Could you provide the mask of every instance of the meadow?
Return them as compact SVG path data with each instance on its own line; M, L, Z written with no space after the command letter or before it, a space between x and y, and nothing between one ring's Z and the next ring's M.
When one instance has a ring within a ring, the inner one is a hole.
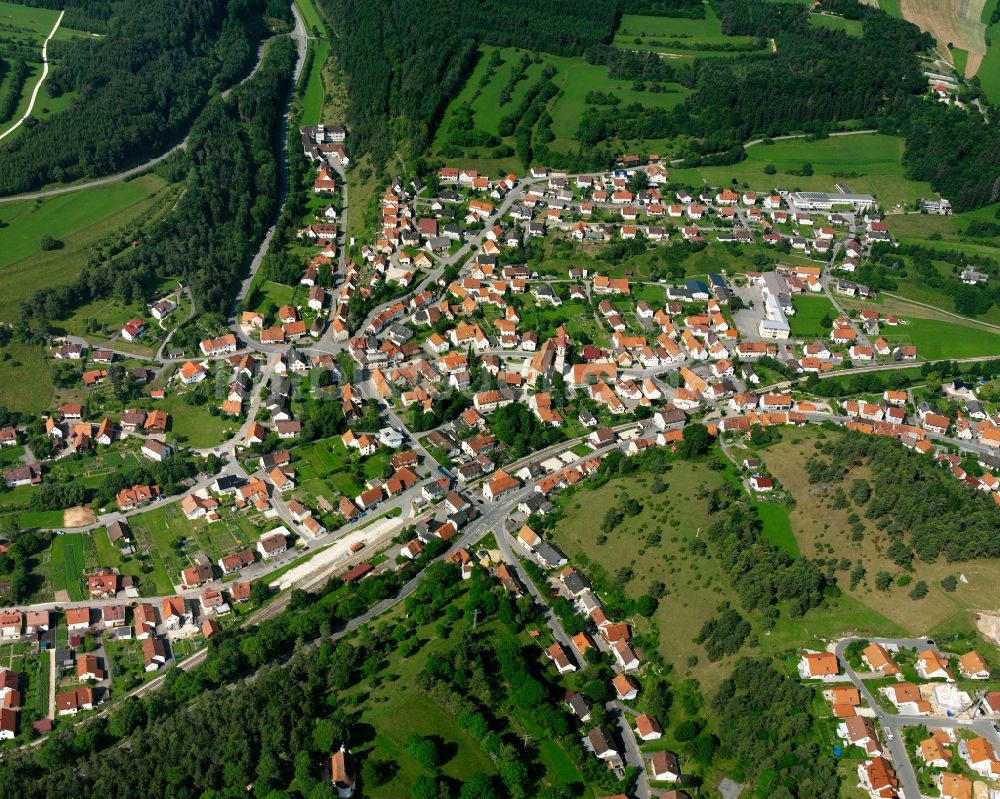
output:
M54 390L51 371L42 346L12 342L0 350L0 405L15 411L34 413L41 412L50 406Z
M671 108L683 101L691 91L677 84L664 84L660 92L636 91L632 81L609 78L607 67L590 64L582 57L572 58L540 53L527 53L535 59L526 68L523 76L509 92L510 100L501 106L500 96L525 52L510 48L483 47L480 59L462 90L450 104L439 127L432 147L437 152L446 146L449 124L457 109L467 104L471 106L476 127L498 136L500 120L513 112L530 88L539 80L546 66L557 71L552 80L561 90L548 104L555 140L548 145L556 150L567 151L576 147L575 137L581 118L587 110L586 96L591 90L616 95L622 104L639 103L648 108ZM522 169L514 158L494 159L484 158L492 148L467 148L468 160L449 158L449 163L460 165L475 163L482 171L496 172ZM489 65L494 52L498 52L504 62L494 69ZM504 142L511 145L514 137L507 137Z
M306 77L305 87L302 93L302 125L318 124L322 119L324 102L326 97L322 74L324 66L331 55L331 47L328 40L314 40L309 44L313 49L313 59L310 70Z
M851 589L848 570L842 571L839 584L845 594L914 636L923 634L954 619L967 622L970 610L1000 605L1000 560L977 560L958 563L914 561L909 575L913 581L925 580L931 591L919 602L908 598L909 587L895 585L886 592L874 590L874 577L881 570L898 577L903 573L885 554L889 537L865 520L863 511L851 504L844 508L834 508L832 496L816 496L808 480L805 464L814 451L813 442L831 433L809 428L784 433L781 442L759 450L757 454L797 502L790 515L797 542L805 557L845 558L853 564L863 564L868 574L865 580ZM959 582L957 589L950 593L943 591L938 583L946 576L964 574L968 583ZM865 530L861 541L852 541L848 516L858 515ZM848 486L853 479L867 477L866 466L852 468L842 483Z
M54 592L65 591L70 600L77 601L86 599L82 583L85 565L84 552L84 534L64 534L56 537L52 542L50 566L51 584Z
M20 302L42 285L57 285L73 282L87 264L92 247L105 236L119 229L152 207L156 199L167 186L164 180L153 174L126 182L120 182L40 200L24 200L0 204L0 294L0 321L14 321L18 318ZM63 244L60 248L43 252L40 242L43 235L50 236Z
M992 104L1000 103L1000 19L986 28L985 39L989 43L977 73L983 90ZM989 0L983 10L982 20L984 24L988 23L994 10L1000 0Z

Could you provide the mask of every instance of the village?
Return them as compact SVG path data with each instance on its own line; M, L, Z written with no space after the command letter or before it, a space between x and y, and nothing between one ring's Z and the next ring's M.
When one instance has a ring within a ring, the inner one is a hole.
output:
M41 733L155 680L169 665L195 666L213 634L269 614L275 591L318 584L332 575L351 585L388 569L408 570L433 542L468 572L480 562L474 544L493 533L500 556L485 563L508 592L540 598L539 587L519 572L525 559L544 572L547 588L569 598L592 632L568 636L553 617L547 656L558 676L574 672L590 648L609 653L616 666L612 723L588 727L590 708L582 695L567 696L567 706L585 732L580 745L618 774L631 764L650 780L686 796L677 753L642 749L663 732L656 716L627 710L641 693L642 653L630 644L629 624L607 617L585 574L526 523L549 512L559 491L589 479L610 451L634 458L652 447L675 448L693 424L726 443L748 440L761 430L823 424L895 439L1000 503L1000 415L975 382L958 379L825 396L816 388L832 378L935 368L907 335L912 321L879 309L877 293L851 279L875 248L893 245L876 199L837 185L831 193L723 188L669 190L669 163L656 156L626 159L610 174L563 175L538 167L522 177L443 167L428 184L397 177L378 200L380 221L370 240L347 242L340 195L347 158L343 127L303 128L302 149L316 166L311 219L299 232L307 257L298 283L277 294L274 281L246 282L229 326L200 324L193 337L178 318L187 290L179 285L107 336L54 338L50 357L79 379L43 417L0 429L4 485L0 511L56 533L42 588L2 613L0 736L8 739ZM865 749L858 780L873 797L915 796L911 765L931 767L940 797L978 797L972 786L995 775L997 731L982 727L1000 706L997 693L958 689L951 676L983 680L976 653L944 653L922 644L915 669L926 686L904 681L878 694L900 709L892 715L861 680L910 673L887 670L908 646L889 641L870 650L885 661L856 663L851 648L803 656L801 679L822 679L848 745ZM744 267L663 278L624 271L591 255L637 242L696 259L703 253L754 250ZM537 269L522 259L528 247L560 244L588 247L587 265ZM782 488L760 461L743 461L745 491L764 501ZM906 727L929 730L916 751L901 749ZM939 750L957 751L969 769L954 773L951 755L914 760Z

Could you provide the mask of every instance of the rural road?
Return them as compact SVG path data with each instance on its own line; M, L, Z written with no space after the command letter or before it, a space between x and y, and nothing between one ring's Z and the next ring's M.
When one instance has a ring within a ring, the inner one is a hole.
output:
M49 72L49 63L47 57L47 45L57 31L63 18L65 11L61 11L53 27L48 36L45 40L42 47L42 57L43 67L42 72L32 92L28 106L22 117L13 125L1 134L0 132L0 140L5 138L19 128L32 113L39 92Z

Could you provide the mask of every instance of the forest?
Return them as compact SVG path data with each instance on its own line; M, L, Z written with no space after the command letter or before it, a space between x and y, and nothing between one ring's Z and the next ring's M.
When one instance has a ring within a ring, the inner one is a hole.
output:
M900 566L908 565L914 557L930 563L942 555L949 561L1000 557L1000 508L991 499L975 489L957 480L932 459L910 452L893 439L850 432L824 440L817 454L805 463L811 484L841 485L852 469L865 463L870 468L872 485L877 487L864 506L864 516L893 540L887 553Z
M235 90L225 101L216 98L200 115L191 130L188 148L160 167L174 178L184 180L186 190L168 215L139 232L136 242L108 262L90 264L75 284L42 289L22 304L22 318L41 329L70 309L98 297L114 296L126 304L142 298L144 286L154 286L165 275L175 275L189 282L198 310L228 313L234 283L247 266L276 211L279 187L275 134L278 127L296 55L295 45L290 38L280 37L268 48L265 62L252 79Z
M44 120L30 122L23 134L0 147L0 193L18 193L53 182L69 182L83 177L107 174L162 152L181 139L212 93L230 86L251 68L256 52L256 43L266 32L263 19L264 10L289 17L288 5L262 0L125 0L119 3L94 2L83 4L81 11L102 19L110 11L106 34L100 37L53 41L51 52L55 62L44 88L51 98L73 93L69 108Z

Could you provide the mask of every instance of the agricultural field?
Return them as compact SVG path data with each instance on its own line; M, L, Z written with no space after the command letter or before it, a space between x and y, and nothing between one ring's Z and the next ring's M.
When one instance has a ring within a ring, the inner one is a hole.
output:
M811 26L843 31L851 36L859 37L863 36L862 25L859 20L852 20L842 17L830 14L820 13L814 13L809 15L809 22Z
M956 68L970 78L980 71L987 49L986 40L986 26L984 22L984 10L988 0L900 0L900 9L903 17L929 33L935 38L938 51L946 58L952 58ZM949 50L949 46L965 51L966 59L955 58L955 49Z
M764 51L766 47L758 47L757 39L747 36L727 36L722 33L721 23L711 6L706 3L704 19L693 19L632 15L623 15L621 23L612 44L622 49L655 51L670 59L679 60L691 60L695 58L728 56L733 52L722 49L727 46Z
M874 576L881 570L898 577L903 573L884 553L889 538L864 519L864 512L851 503L845 508L834 508L832 496L815 495L804 465L814 452L813 443L816 438L831 434L815 429L803 429L785 433L781 442L762 449L756 453L797 502L790 512L792 524L799 546L806 557L847 558L852 564L863 563L867 573L867 579L852 589L845 570L839 584L846 594L875 613L881 613L909 634L922 634L957 617L957 621L965 620L972 609L995 607L1000 603L1000 560L977 560L958 563L913 561L912 581L925 580L930 589L929 594L917 603L908 597L909 587L895 586L885 592L874 590ZM940 582L945 576L964 574L968 582L959 582L957 589L949 594L941 589ZM853 541L851 534L851 514L857 515L865 530L861 541ZM866 467L858 467L850 472L844 480L846 486L855 478L866 476Z
M891 345L904 344L916 344L919 357L931 360L972 357L988 355L1000 355L1000 333L937 319L922 318L911 314L908 319L908 324L892 328L882 328L882 335Z
M156 175L148 175L131 181L115 183L36 201L22 201L0 204L0 219L4 224L0 229L0 321L13 321L18 318L20 302L40 287L39 275L44 275L44 285L61 285L75 280L89 259L91 248L103 238L152 208L156 199L168 185ZM45 234L63 245L48 251L42 251L40 241Z
M800 139L780 140L771 145L757 144L747 148L747 159L739 163L725 166L670 170L672 181L700 187L704 181L713 186L727 185L734 181L759 191L767 191L779 187L796 190L834 191L836 183L846 183L853 191L873 194L885 208L892 209L899 205L912 205L918 198L932 196L930 184L906 179L901 161L904 145L903 138L878 134L853 134L816 140ZM801 169L806 164L811 164L812 174L808 176L790 174ZM775 175L764 174L764 166L773 165L777 170Z
M51 586L58 602L60 598L60 592L64 592L69 600L78 601L86 599L83 578L85 566L84 541L90 537L85 534L64 534L56 537L53 541L51 549L50 570Z
M316 124L323 120L323 111L326 95L323 77L323 70L331 54L330 41L325 40L313 40L311 44L314 48L313 59L310 70L306 77L306 83L302 95L302 124L307 125Z
M792 336L796 338L817 338L826 339L829 335L832 328L832 324L823 325L822 321L824 317L828 317L831 322L838 315L836 310L827 297L821 296L799 296L794 299L795 314L787 318L791 328Z

